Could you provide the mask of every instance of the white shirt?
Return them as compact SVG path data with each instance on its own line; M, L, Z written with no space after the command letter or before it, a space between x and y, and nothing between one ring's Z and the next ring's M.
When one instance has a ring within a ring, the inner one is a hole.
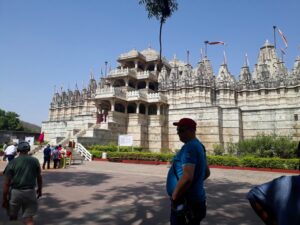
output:
M5 150L5 154L8 155L15 155L17 151L17 150L16 146L12 145L9 145Z

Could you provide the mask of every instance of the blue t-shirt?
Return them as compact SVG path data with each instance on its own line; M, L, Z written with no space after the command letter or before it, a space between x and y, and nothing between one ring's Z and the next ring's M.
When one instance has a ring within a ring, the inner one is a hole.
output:
M256 201L275 218L278 225L299 225L300 223L300 175L296 176L282 176L271 181L255 187L248 192L247 197L250 201Z
M178 181L175 174L175 169L179 180L182 176L183 172L183 165L194 165L195 167L193 182L185 196L188 200L196 202L202 202L206 200L206 196L204 188L204 180L206 164L206 160L204 150L199 140L196 138L184 144L179 152L175 156L173 159L172 165L168 173L167 180L167 192L169 196L172 196L173 191L174 191Z

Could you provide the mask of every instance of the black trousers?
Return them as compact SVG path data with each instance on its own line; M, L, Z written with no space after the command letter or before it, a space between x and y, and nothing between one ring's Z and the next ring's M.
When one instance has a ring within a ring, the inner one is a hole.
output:
M187 203L186 211L178 211L171 209L170 224L173 225L200 225L201 220L205 218L206 214L206 201L200 203L192 202Z
M58 159L53 159L54 163L54 169L59 168L60 160Z
M45 169L45 165L47 164L47 169L50 169L50 156L48 157L44 157L44 160L42 168Z

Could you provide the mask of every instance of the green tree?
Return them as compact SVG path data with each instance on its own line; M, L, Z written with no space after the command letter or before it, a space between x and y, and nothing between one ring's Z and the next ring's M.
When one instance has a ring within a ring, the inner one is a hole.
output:
M20 120L19 121L19 116L17 113L13 112L5 112L4 110L0 109L0 130L24 130L24 129Z
M7 126L7 120L5 116L5 111L1 109L0 110L0 130L4 130Z
M160 45L160 61L161 63L162 47L162 43L161 39L162 35L162 27L164 23L165 23L167 18L171 16L173 12L177 10L178 6L178 4L176 0L139 0L139 4L141 5L145 5L145 7L148 12L148 18L150 18L154 17L158 20L160 21L159 41Z

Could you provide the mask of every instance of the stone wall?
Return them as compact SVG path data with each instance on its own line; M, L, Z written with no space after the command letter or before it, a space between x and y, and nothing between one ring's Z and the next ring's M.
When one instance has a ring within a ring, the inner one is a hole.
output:
M163 148L168 148L168 132L167 134L168 128L167 117L164 115L151 115L149 116L148 117L148 136L149 150L153 152L158 152Z
M250 138L255 136L259 133L264 133L268 135L275 134L281 136L292 136L295 140L299 140L299 132L300 124L299 120L296 120L300 114L300 107L295 107L293 108L286 108L270 109L250 110L246 110L242 112L243 124L243 128L244 138Z

